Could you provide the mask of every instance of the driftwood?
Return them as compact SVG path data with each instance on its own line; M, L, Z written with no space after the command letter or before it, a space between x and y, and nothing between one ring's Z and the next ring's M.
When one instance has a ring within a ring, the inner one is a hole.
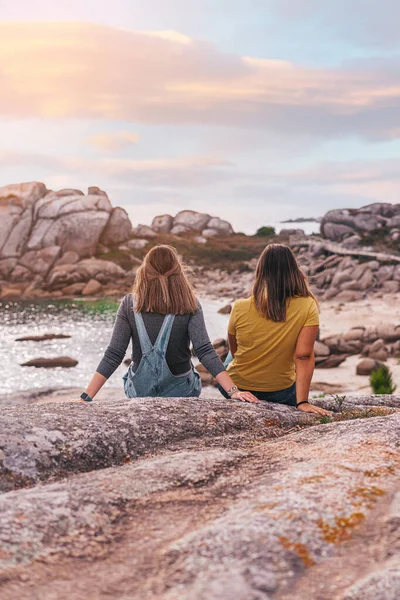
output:
M302 239L300 240L296 238L290 243L294 248L307 247L317 244L326 252L342 256L352 256L356 258L368 258L372 260L376 260L383 263L400 263L400 256L391 254L381 253L359 249L348 249L339 244L318 238Z

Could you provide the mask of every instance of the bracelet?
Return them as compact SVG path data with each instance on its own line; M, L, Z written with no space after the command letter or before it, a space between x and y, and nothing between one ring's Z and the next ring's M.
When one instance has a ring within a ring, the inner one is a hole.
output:
M239 388L236 386L234 386L231 388L226 392L230 398L238 391L239 391Z
M305 403L309 404L309 401L307 400L305 401L303 401L296 404L296 407L298 407L303 404L307 404Z

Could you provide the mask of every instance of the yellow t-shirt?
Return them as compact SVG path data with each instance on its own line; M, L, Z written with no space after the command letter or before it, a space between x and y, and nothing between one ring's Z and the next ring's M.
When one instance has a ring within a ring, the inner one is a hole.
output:
M294 297L289 300L287 306L287 317L285 322L275 322L264 317L257 311L253 297L235 302L228 326L228 333L236 337L238 347L233 361L227 369L234 382L239 388L256 391L276 391L286 389L295 382L295 365L294 356L298 336L302 328L306 326L319 326L318 306L312 297Z

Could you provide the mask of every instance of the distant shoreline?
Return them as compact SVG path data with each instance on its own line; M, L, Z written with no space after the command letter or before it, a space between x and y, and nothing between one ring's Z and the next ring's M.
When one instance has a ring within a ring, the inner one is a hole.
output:
M319 223L320 221L320 219L316 218L309 218L299 217L299 218L280 221L280 223L297 223L312 222Z

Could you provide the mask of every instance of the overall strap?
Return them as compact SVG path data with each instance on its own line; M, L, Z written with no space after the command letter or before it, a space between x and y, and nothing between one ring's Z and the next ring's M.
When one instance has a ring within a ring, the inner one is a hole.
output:
M165 356L167 349L172 329L173 324L175 319L175 315L171 314L166 315L154 346L155 350L156 349Z
M141 349L142 355L148 354L153 348L145 326L142 314L137 312L134 309L134 316L138 335Z

